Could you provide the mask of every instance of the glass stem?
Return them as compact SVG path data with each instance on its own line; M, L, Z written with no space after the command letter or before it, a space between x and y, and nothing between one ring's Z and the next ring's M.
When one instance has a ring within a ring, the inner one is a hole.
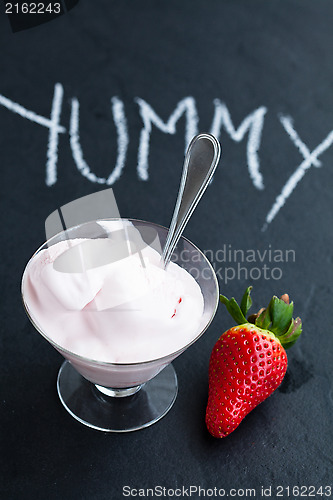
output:
M137 386L125 388L114 388L106 387L99 385L95 384L96 389L103 394L111 397L120 398L130 396L134 394L139 391L144 384L139 385Z

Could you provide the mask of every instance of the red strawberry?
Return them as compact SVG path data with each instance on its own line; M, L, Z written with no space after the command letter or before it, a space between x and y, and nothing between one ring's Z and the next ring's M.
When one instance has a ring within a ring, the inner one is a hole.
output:
M280 299L274 296L266 309L261 309L257 314L250 317L246 321L246 314L252 303L250 295L252 286L246 290L239 307L234 298L229 300L221 294L220 301L225 304L229 312L240 326L236 326L223 333L214 346L210 359L209 368L209 393L206 414L206 424L209 431L214 437L225 437L235 430L246 415L260 403L272 394L281 383L287 370L287 356L284 350L295 343L302 330L301 318L293 319L293 303L289 304L289 298L287 294L283 295Z

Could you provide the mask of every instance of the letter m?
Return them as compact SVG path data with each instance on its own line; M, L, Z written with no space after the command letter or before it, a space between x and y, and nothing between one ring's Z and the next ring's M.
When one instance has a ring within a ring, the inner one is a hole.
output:
M249 174L252 181L255 187L260 190L264 189L263 178L260 169L258 153L259 148L260 148L261 136L264 123L264 118L267 108L265 107L260 107L248 115L236 130L233 124L227 106L218 99L214 99L215 110L214 117L211 129L211 133L219 139L222 125L233 141L240 142L248 131L247 152L247 159Z
M195 101L193 97L187 97L179 101L175 109L170 116L167 122L164 122L155 112L147 102L140 98L135 99L139 106L141 115L143 122L143 129L141 130L139 147L138 152L138 162L137 167L138 175L141 180L148 180L148 168L149 146L152 123L161 131L168 134L176 134L176 123L184 113L186 118L185 141L185 151L191 139L197 134L198 123L198 119Z

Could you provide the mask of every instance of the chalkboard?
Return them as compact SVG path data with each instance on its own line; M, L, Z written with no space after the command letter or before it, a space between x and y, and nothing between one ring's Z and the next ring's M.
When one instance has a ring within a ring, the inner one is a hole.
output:
M146 0L125 2L80 0L72 9L34 27L13 31L2 2L0 17L0 144L2 251L1 350L1 497L8 499L109 499L142 493L157 497L164 487L164 498L211 495L266 497L296 497L301 493L328 496L332 479L332 356L331 311L332 307L333 65L332 2L325 0L205 0ZM253 411L233 434L219 441L209 435L203 423L207 398L209 356L216 339L232 324L221 304L209 330L174 363L179 382L179 395L171 411L152 427L130 434L108 434L88 429L71 418L59 403L55 384L62 357L34 330L23 310L20 293L20 281L26 262L45 238L44 220L54 211L73 200L112 187L121 217L142 218L168 227L175 202L185 150L192 136L199 132L215 133L222 145L222 157L214 178L185 230L185 235L207 254L214 267L222 294L239 298L247 285L253 284L253 311L268 303L273 294L289 293L303 322L302 336L288 354L289 366L285 380L275 394Z

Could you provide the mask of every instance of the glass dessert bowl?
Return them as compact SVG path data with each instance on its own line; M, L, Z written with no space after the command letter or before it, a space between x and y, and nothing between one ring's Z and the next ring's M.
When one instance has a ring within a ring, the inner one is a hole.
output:
M167 237L168 229L153 223L131 219L106 219L82 224L61 232L43 244L35 253L26 266L22 280L22 296L26 313L36 329L65 359L58 374L57 389L62 404L73 417L85 425L102 431L117 432L132 431L151 425L165 415L174 403L178 388L177 377L171 362L197 340L209 326L216 312L219 297L218 284L213 268L203 253L186 238L181 237L174 252L172 260L165 271L161 259L161 252Z

